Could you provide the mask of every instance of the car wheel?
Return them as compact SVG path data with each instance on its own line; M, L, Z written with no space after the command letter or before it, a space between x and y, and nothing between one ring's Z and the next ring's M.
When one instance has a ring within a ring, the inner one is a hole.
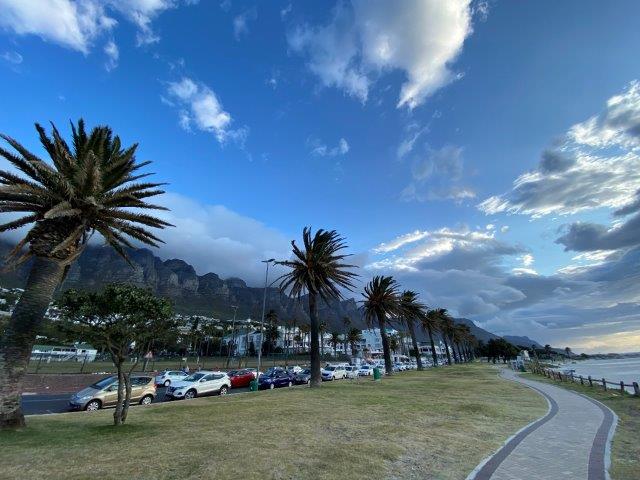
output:
M307 385L310 385L311 381L309 378L306 382Z
M221 397L222 395L226 395L228 393L228 389L227 386L222 386L220 389L219 395L220 393Z
M98 400L92 400L86 404L85 409L87 411L96 411L100 409L101 407L101 402Z
M171 382L168 378L164 383L164 387L169 387L171 383Z
M275 387L275 386L272 382L269 386L269 389L274 389Z
M146 395L140 400L139 404L142 405L149 405L151 404L153 400L153 396L151 395Z
M184 398L187 399L187 400L195 398L197 396L197 392L194 390L189 390L185 393Z
M292 383L290 380L288 383L288 387L292 387Z

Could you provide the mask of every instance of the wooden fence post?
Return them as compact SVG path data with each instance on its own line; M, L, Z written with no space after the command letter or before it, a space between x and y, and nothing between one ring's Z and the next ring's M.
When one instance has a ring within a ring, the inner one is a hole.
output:
M637 382L633 382L633 386L634 390L636 396L640 396L640 388Z
M622 394L626 393L625 392L625 386L624 381L620 381L620 389Z
M607 391L607 387L605 378L602 378L602 383L604 391Z
M572 371L570 374L570 379L573 384L574 381L574 375Z
M584 380L582 375L580 375L580 384L583 385L584 385Z
M593 387L593 384L591 376L589 374L588 378L589 386L592 387Z

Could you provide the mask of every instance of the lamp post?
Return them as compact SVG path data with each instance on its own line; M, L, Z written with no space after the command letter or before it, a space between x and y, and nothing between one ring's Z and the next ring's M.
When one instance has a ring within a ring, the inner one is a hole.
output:
M236 317L238 306L232 306L230 307L234 309L234 314L232 322L232 334L231 345L228 349L228 356L226 365L227 369L229 367L232 350L233 350L234 355L233 355L235 358L235 325Z
M262 313L261 318L261 325L258 345L257 348L258 356L257 363L256 382L258 382L261 366L262 348L263 342L264 324L265 316L266 300L268 284L268 279L269 265L276 260L272 258L261 262L266 264L265 283L263 297Z

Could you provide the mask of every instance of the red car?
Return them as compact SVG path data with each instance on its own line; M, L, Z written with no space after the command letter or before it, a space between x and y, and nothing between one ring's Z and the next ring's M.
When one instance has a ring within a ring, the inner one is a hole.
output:
M242 370L237 370L226 372L230 379L232 388L248 387L251 381L255 379L255 374L252 370L248 369L244 369Z

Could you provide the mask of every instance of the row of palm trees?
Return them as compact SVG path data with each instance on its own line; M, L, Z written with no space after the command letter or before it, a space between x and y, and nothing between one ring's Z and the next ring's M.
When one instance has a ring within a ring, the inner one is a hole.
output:
M292 259L276 262L290 270L281 277L280 288L300 301L306 293L309 313L311 340L310 348L311 366L311 387L319 386L321 382L320 361L320 345L321 323L318 317L318 301L342 300L344 290L353 291L357 274L353 271L356 267L345 262L349 254L343 253L347 246L345 240L335 231L318 230L314 233L306 226L303 230L303 247L299 246L292 240ZM399 283L391 276L375 276L364 288L362 304L363 315L369 325L377 324L382 342L386 373L391 375L393 371L389 338L387 330L391 325L402 323L408 328L419 371L423 368L416 332L416 324L420 325L429 335L434 366L438 365L434 334L439 332L444 341L448 364L452 363L450 347L455 361L465 361L472 358L475 339L466 325L456 325L445 309L430 309L418 299L418 293L408 290L401 293Z
M88 132L82 119L76 124L71 124L71 144L67 143L53 123L50 135L41 125L35 124L39 139L50 160L46 162L9 136L0 135L13 150L0 147L0 155L12 166L11 170L0 170L0 213L18 214L13 220L0 225L0 233L27 227L27 233L10 253L7 264L15 266L28 260L32 261L25 288L0 339L0 429L22 427L25 423L21 407L22 386L32 348L54 294L72 265L82 253L92 235L97 231L113 249L129 263L126 248L133 248L132 240L156 247L163 241L148 229L162 229L171 225L161 219L143 212L166 208L146 201L163 193L162 184L145 180L151 173L139 173L149 162L136 161L137 143L126 148L108 126L98 126ZM320 368L318 302L342 298L342 291L353 290L356 277L355 266L347 263L346 242L334 231L319 230L312 234L310 228L304 228L302 248L292 241L292 259L277 262L290 270L281 279L280 287L294 297L306 295L310 322L312 386L321 385ZM401 318L413 327L415 321L424 325L431 337L436 325L416 296L408 291L403 303L396 282L392 277L376 277L365 287L363 311L369 322L377 321L382 336L387 373L391 373L389 342L386 332L387 324Z

